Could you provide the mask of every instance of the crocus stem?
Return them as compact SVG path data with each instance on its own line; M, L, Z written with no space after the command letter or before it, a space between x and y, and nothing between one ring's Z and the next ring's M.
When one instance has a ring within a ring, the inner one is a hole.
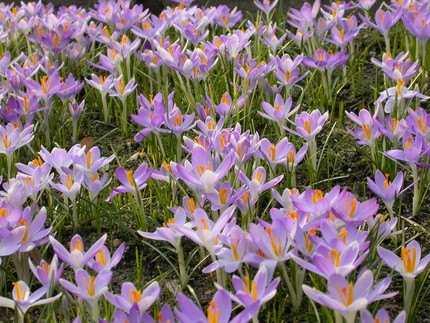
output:
M11 154L7 154L7 169L8 179L12 178L11 177L11 168L13 157L13 153L9 153Z
M20 323L24 323L24 315L20 309L18 308L16 308L17 314L17 322Z
M181 285L182 289L184 289L187 280L185 264L183 249L182 250L181 244L179 244L176 250L178 255L178 259L180 275Z
M109 116L107 103L106 98L106 94L101 94L102 103L103 109L104 122L107 123L108 123L109 119Z
M282 275L287 285L288 291L291 301L292 304L294 308L294 311L297 311L299 308L300 304L298 303L296 294L292 284L288 275L288 273L285 266L285 262L281 262L280 265L282 273Z
M127 106L126 101L124 98L122 101L121 99L123 109L122 114L121 123L122 125L122 129L123 135L127 136L128 135L127 118Z
M77 205L75 197L74 199L71 199L72 206L73 224L73 228L75 233L79 230L79 226L77 214Z
M407 278L403 279L405 280L404 306L404 310L405 310L408 317L409 319L410 313L410 309L412 302L414 294L415 288L415 279L413 278Z
M412 216L413 216L417 215L418 211L419 203L419 188L418 183L416 183L418 180L418 172L417 167L415 164L411 166L413 174L414 187L413 204L413 209Z
M73 120L72 121L72 125L73 137L73 141L76 142L77 142L77 121Z
M159 146L163 156L163 158L166 158L166 156L163 144L161 138L160 133L158 131L154 131L156 137L159 144Z
M176 136L177 140L177 157L176 162L179 163L180 163L182 152L181 139L179 134Z

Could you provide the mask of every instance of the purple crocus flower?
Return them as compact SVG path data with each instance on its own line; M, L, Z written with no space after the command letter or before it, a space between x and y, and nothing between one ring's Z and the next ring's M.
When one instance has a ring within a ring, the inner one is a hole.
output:
M44 207L41 208L37 215L33 215L36 205L32 208L28 207L22 212L22 216L20 220L17 225L25 227L25 233L21 242L20 252L28 252L37 247L42 245L46 243L48 239L47 236L51 231L52 227L45 228L45 223L47 215L46 208Z
M305 32L309 29L313 27L313 22L317 15L320 9L321 4L321 0L316 0L312 6L309 3L305 2L300 10L300 11L291 7L290 11L287 15L292 19L287 22L294 27L304 30Z
M31 94L41 99L45 102L45 105L49 105L53 97L57 92L61 90L62 86L60 77L58 73L54 73L51 75L42 77L41 82L42 83L38 83L38 82L31 79L25 81L25 87L29 90Z
M193 303L190 299L181 293L178 294L178 309L175 309L175 313L179 323L199 322L200 323L210 323L214 322L221 323L229 323L249 322L256 313L259 306L258 302L254 305L245 310L238 315L234 319L230 320L232 308L231 300L227 291L223 290L219 290L214 296L210 302L205 315L198 306Z
M50 185L57 190L64 194L73 201L76 200L76 197L80 190L83 181L84 173L78 173L75 179L71 176L73 175L60 174L60 183L54 183L50 180Z
M301 80L308 74L307 72L300 76L300 70L299 66L303 59L303 55L298 55L293 61L288 54L285 54L281 57L277 56L275 57L270 54L270 58L271 64L276 68L274 73L277 78L279 83L283 85L289 90L293 85Z
M395 11L394 15L391 11L384 11L380 9L376 11L375 16L375 24L365 17L363 15L359 14L360 17L366 24L382 33L384 37L388 37L388 34L390 30L399 20L402 16L402 12L401 10Z
M337 248L328 248L323 245L318 246L312 257L312 264L292 254L291 257L295 262L306 269L319 275L327 279L334 274L338 274L345 277L359 266L364 260L368 254L368 251L359 257L359 246L358 242L351 243L342 250L338 250Z
M376 1L377 0L359 0L358 3L359 7L360 7L365 10L366 10L366 11L370 9Z
M75 271L85 266L97 253L103 245L107 237L106 233L90 247L86 253L84 250L84 246L82 238L77 234L71 239L70 245L70 252L67 251L65 247L52 236L49 237L49 240L53 248L55 253L59 258L59 259L73 267Z
M146 183L151 176L152 170L148 168L146 163L144 161L136 170L133 174L133 170L128 171L123 168L118 168L115 170L115 174L118 180L122 185L118 187L113 189L113 191L105 201L110 201L115 195L129 192L136 196L136 189L140 191L144 189L147 185Z
M273 106L267 102L262 102L262 106L265 112L265 113L257 111L261 116L267 119L272 120L276 122L282 126L287 119L287 118L296 113L300 106L297 107L290 111L292 104L292 99L290 96L285 102L281 95L277 94L275 98Z
M297 115L295 119L296 131L294 131L286 127L284 128L288 131L303 138L307 141L311 141L322 129L328 118L328 112L325 112L322 116L320 110L313 110L310 115L308 112L302 112L301 114Z
M268 281L268 272L266 266L262 265L259 269L253 280L250 280L248 276L245 276L243 280L239 277L234 275L232 278L232 285L235 290L236 294L230 294L230 298L235 302L242 305L243 307L248 308L253 304L258 301L260 306L272 299L276 294L276 290L278 286L280 281L280 276L272 281Z
M412 167L418 164L419 159L425 154L422 152L423 142L423 138L419 135L413 136L409 131L405 131L402 138L402 146L403 150L397 149L387 151L383 154L393 159L399 160L403 161L407 163Z
M394 219L391 219L387 216L381 214L377 214L374 218L372 217L366 220L366 222L369 228L369 231L376 230L375 233L376 239L381 241L387 237L389 236L393 236L401 233L401 231L399 231L393 232L396 226L398 219L396 216Z
M0 266L2 262L1 257L4 256L8 256L13 254L18 251L21 246L21 242L26 232L26 228L22 226L17 227L17 228L10 230L0 227Z
M328 74L331 75L334 69L339 66L346 64L349 58L349 54L346 55L346 50L340 52L334 53L330 52L326 52L326 50L322 48L318 48L315 53L313 58L304 57L302 61L303 65L312 68L317 68L321 71L327 70Z
M221 247L220 245L216 246L214 252L218 259L208 266L203 269L203 273L209 273L214 271L222 267L227 273L232 273L236 271L239 267L243 261L243 259L248 252L248 248L249 234L244 232L239 226L235 225L230 231L228 236L220 233L219 238L225 246ZM230 224L236 220L233 219Z
M320 190L314 190L308 187L301 195L297 196L293 194L290 195L293 205L300 211L319 217L326 215L330 210L337 202L338 198L343 196L345 194L345 190L340 193L340 186L335 186L329 193L325 194Z
M105 166L111 162L115 156L114 154L107 158L101 157L100 153L100 149L96 146L94 146L85 153L85 151L79 151L71 156L73 163L74 167L77 171L82 172L89 178L96 174L99 169Z
M259 198L260 194L278 184L282 180L283 174L266 182L266 173L265 168L261 166L254 170L254 171L252 176L250 180L242 171L239 171L238 177L246 186L249 190L251 194L251 205Z
M367 181L369 189L382 199L386 206L391 209L395 199L400 194L403 184L403 173L399 172L394 179L393 182L389 181L389 174L383 175L381 171L377 170L375 176L375 181L373 181L367 176Z
M159 283L155 281L149 285L142 291L138 290L133 283L127 282L123 283L121 287L121 295L115 295L108 292L105 293L105 297L111 304L124 311L128 313L131 311L133 305L136 303L141 314L145 311L156 301L160 294L160 288Z
M173 229L179 232L196 243L206 248L212 257L214 257L214 249L218 242L217 238L220 233L226 225L233 215L236 207L235 206L231 206L225 210L216 222L209 219L207 213L202 209L196 209L193 214L194 218L195 230L183 225L182 226L176 225L172 225Z
M264 157L270 165L275 166L281 163L286 163L288 160L288 152L292 149L288 146L293 145L288 142L288 137L284 137L276 146L269 141L269 140L265 138L260 141L260 149Z
M125 243L122 243L117 249L113 255L111 256L109 249L103 245L100 250L96 253L93 259L90 259L87 265L96 272L109 271L119 263L121 259L125 249Z
M94 200L101 191L109 185L112 179L113 178L108 178L108 173L105 173L103 177L101 179L97 173L96 173L90 177L92 178L85 177L87 176L84 177L83 186L88 190L89 196L91 201L95 201Z
M54 255L50 264L49 264L43 259L37 267L35 266L29 258L29 265L32 272L39 282L43 285L50 285L51 288L55 286L60 278L63 271L64 265L63 263L58 269L58 259L57 255ZM51 287L51 283L53 284Z
M267 16L269 16L270 12L274 9L278 2L278 0L271 1L269 0L263 0L263 3L257 0L254 0L254 4L256 5L258 9L262 10L266 15Z
M165 323L171 322L175 322L175 318L172 310L169 304L164 304L160 312L157 313L157 321L154 321L153 317L146 312L143 313L142 317L142 321L146 323L160 323L167 322ZM134 322L131 319L130 322ZM118 322L122 323L123 321Z
M162 227L157 228L155 232L151 233L152 232L147 232L137 231L139 235L145 238L155 240L166 241L170 243L174 246L176 250L179 250L181 238L183 235L179 232L174 229L174 225L181 226L188 226L190 229L192 225L191 223L186 223L187 218L184 209L180 207L176 210L174 218L168 220L166 225L164 222Z
M373 283L373 273L369 270L362 270L359 275L355 284L351 281L350 283L343 277L341 275L335 274L329 277L327 286L328 294L323 293L306 285L302 285L303 290L306 295L314 301L331 309L337 312L343 316L347 322L355 322L356 312L363 310L371 303L378 300L389 298L395 296L397 292L394 293L382 294L389 286L391 282L391 277L386 278L380 282L372 289Z
M374 318L371 313L367 310L365 310L361 312L361 323L372 323L379 322L390 323L391 321L388 312L384 309L379 309ZM406 317L406 312L402 310L392 323L405 323Z
M2 141L0 141L0 153L5 154L8 158L12 155L14 151L21 147L26 145L34 139L33 130L33 125L30 125L23 129L20 128L9 122L6 126L0 125L0 138L2 138Z
M213 167L213 163L208 151L206 151L202 146L196 146L192 153L191 159L191 163L186 160L184 166L171 162L172 174L181 179L192 189L198 194L202 192L211 193L214 191L215 184L223 178L230 170L234 162L234 156L232 151L228 154L217 168Z
M382 247L378 247L377 251L379 255L386 265L400 273L405 279L413 280L418 275L424 271L430 261L430 254L425 257L421 259L421 249L419 243L414 240L404 247L401 248L401 257L399 257L393 252Z
M390 140L393 144L397 144L399 140L403 135L403 134L408 127L406 120L403 119L399 120L390 116L386 116L385 122L381 122L376 118L373 119L373 122L379 132L384 136ZM413 130L413 125L412 128Z
M379 208L375 198L370 199L362 202L357 201L357 199L351 192L347 192L337 199L337 202L332 209L334 215L338 218L346 223L353 223L356 225L362 225L365 221L367 219L375 215Z
M231 28L242 19L242 15L243 17L241 10L237 11L237 7L233 8L230 12L230 9L225 5L221 5L216 8L216 11L214 19L214 23L222 27L227 28Z
M91 316L93 320L97 320L99 313L98 301L100 297L106 293L113 274L109 271L104 271L100 273L96 276L89 275L86 271L82 269L78 269L75 274L75 279L77 286L66 280L60 279L61 285L71 293L75 295L80 299L84 300L88 305Z
M40 299L42 297L49 291L49 285L46 285L31 293L28 285L23 281L20 281L13 283L12 298L14 299L10 299L0 296L0 307L7 307L12 309L17 308L17 312L20 320L24 321L24 317L23 317L30 307L35 306L51 303L55 301L62 296L62 293L50 298Z
M428 12L428 6L426 10L398 10L403 13L402 17L402 21L406 29L420 41L424 46L430 38L430 24ZM425 6L424 2L422 5Z

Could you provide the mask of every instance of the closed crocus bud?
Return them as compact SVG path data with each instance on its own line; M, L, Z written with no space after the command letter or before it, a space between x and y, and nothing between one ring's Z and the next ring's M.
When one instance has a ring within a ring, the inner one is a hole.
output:
M85 100L84 100L79 104L74 100L73 102L69 104L69 111L72 117L72 118L75 122L78 121L79 118L83 110L85 104Z

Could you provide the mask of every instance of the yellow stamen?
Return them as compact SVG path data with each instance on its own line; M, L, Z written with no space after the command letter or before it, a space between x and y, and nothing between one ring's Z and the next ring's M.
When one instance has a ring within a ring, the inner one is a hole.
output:
M405 249L405 247L402 247L401 252L401 256L405 269L406 272L408 273L412 273L415 271L416 259L416 248L414 247L412 247L412 259L411 256L411 248Z
M96 259L98 263L103 264L101 265L106 266L107 260L107 258L106 251L101 249L97 252L96 257Z
M93 276L89 276L89 283L88 285L87 280L85 277L84 282L85 286L87 291L90 296L94 296L95 294L95 288L94 283L95 277Z

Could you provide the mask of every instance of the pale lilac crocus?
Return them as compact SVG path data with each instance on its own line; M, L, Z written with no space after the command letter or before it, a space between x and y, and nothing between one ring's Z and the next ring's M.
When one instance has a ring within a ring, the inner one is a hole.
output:
M77 171L82 172L89 178L96 174L98 170L104 167L110 163L116 155L112 155L108 157L101 157L100 150L96 145L86 152L82 151L78 151L77 153L72 155L72 159L74 167Z
M391 322L390 317L388 313L385 309L379 309L374 318L372 315L368 310L365 310L361 312L361 323L371 323L380 322L389 323ZM393 323L405 323L406 319L406 313L407 312L403 311L399 313L399 315L394 319Z
M415 277L424 271L430 261L430 254L425 257L421 259L421 249L419 243L414 240L410 242L405 246L401 248L401 257L399 257L393 252L389 250L379 246L377 250L379 255L386 265L400 273L405 279L415 279Z
M262 10L266 15L268 18L270 13L274 8L275 8L278 2L278 0L272 0L274 1L268 0L263 0L262 4L259 0L254 0L254 4L256 5L258 9Z
M109 249L103 245L98 251L95 255L93 259L90 259L87 265L96 272L109 271L119 263L121 259L125 249L125 243L122 243L117 249L113 255L111 256Z
M85 252L82 238L77 234L71 239L70 245L70 252L59 242L55 238L50 235L49 240L53 248L55 253L59 259L73 267L75 271L85 266L97 253L103 245L108 235L104 235L98 240Z
M139 191L143 190L147 185L146 183L151 176L152 170L148 168L147 164L144 162L137 168L134 173L131 169L127 171L126 169L122 168L118 168L115 170L115 174L118 180L122 185L118 187L113 189L113 191L105 201L110 201L115 195L131 192L135 197L136 193L136 189Z
M377 214L377 215L366 220L366 222L369 228L369 231L375 230L375 236L376 240L382 241L387 237L396 235L401 233L401 231L392 232L396 227L397 222L398 218L391 219L387 216L381 214Z
M300 106L298 106L291 111L292 102L292 98L290 96L285 102L281 95L277 94L274 101L273 105L267 102L263 102L262 105L264 112L257 111L261 116L267 119L272 120L278 123L282 127L287 119L292 115L297 112Z
M157 299L160 294L161 289L157 281L155 281L147 286L144 290L138 290L133 283L127 282L123 283L121 287L121 295L116 295L106 291L105 295L106 299L113 305L122 310L126 312L130 312L135 303L136 303L141 314L148 309Z
M254 305L243 311L237 316L234 319L230 320L232 309L231 300L227 291L223 290L219 290L210 301L205 314L201 311L199 307L193 303L190 299L181 293L178 296L178 309L175 309L175 313L179 323L199 322L200 323L210 323L214 322L221 323L229 323L249 322L256 313L259 306L258 302Z
M92 276L82 269L78 269L75 274L75 279L77 286L66 280L60 279L61 285L71 293L83 300L88 304L88 309L90 313L92 319L96 321L99 315L99 309L98 302L100 297L105 294L108 290L108 286L110 282L113 274L109 271L104 271L100 273L96 276Z
M52 289L55 286L60 278L64 267L64 263L58 268L58 258L55 254L52 259L51 263L47 263L43 258L37 268L29 258L29 265L31 270L33 274L42 285L50 285Z
M408 315L413 300L415 288L415 277L423 272L426 268L430 261L430 254L421 259L421 249L419 243L414 240L401 248L401 257L399 257L393 252L382 247L378 247L377 251L382 260L387 266L396 271L404 278L405 284L405 290L403 299L404 301L404 308Z
M70 200L75 201L78 193L79 193L81 186L83 181L84 173L78 173L76 177L74 179L72 175L60 174L60 183L54 183L50 180L50 185L57 190L67 196Z
M242 171L239 171L238 177L246 186L249 190L251 194L251 205L259 198L260 194L278 184L282 180L283 174L266 182L266 170L261 166L254 170L254 171L250 180Z
M14 287L12 291L12 299L10 299L0 296L0 307L7 307L12 309L16 308L18 316L18 322L24 322L24 316L30 307L51 303L55 301L63 295L60 293L55 296L49 298L41 299L49 290L49 285L46 285L31 293L29 286L23 281L18 281L13 283Z
M369 218L375 215L379 208L375 198L370 199L362 202L359 202L355 196L351 192L347 192L337 199L337 202L332 209L334 215L339 219L346 223L353 223L356 225L361 225Z
M196 146L192 153L191 159L191 163L186 160L184 166L177 164L172 164L172 174L181 179L199 196L202 192L211 194L214 190L215 184L223 178L230 170L234 162L234 157L233 152L230 152L219 165L216 169L213 165L213 162L208 152L202 146Z
M232 284L235 291L235 295L230 293L230 298L235 302L241 305L246 308L250 307L254 303L259 301L260 306L272 299L276 294L276 290L278 286L280 281L280 277L278 277L272 281L268 281L268 273L267 269L263 264L259 269L253 280L250 280L249 276L244 276L243 280L239 277L234 275L232 278Z
M377 284L372 289L373 283L373 273L369 270L362 270L359 275L355 284L353 281L349 282L343 277L341 275L335 274L329 277L327 286L328 294L323 293L306 285L302 286L304 293L314 301L331 309L342 315L348 323L355 322L355 318L358 311L364 310L367 306L375 301L388 298L395 296L397 292L393 293L383 294L389 286L391 282L391 277L386 278Z
M291 256L295 262L306 269L315 273L327 279L334 274L338 274L345 277L359 266L365 259L368 253L368 251L359 257L359 246L358 242L351 243L342 250L338 250L337 248L328 248L323 245L318 246L312 257L312 264L304 260L293 254Z
M20 226L12 230L5 229L2 227L0 227L0 266L2 262L1 257L11 255L18 251L21 246L21 242L26 232L26 227Z
M403 172L399 172L394 179L393 182L389 181L389 173L384 176L381 171L377 170L375 176L375 182L369 177L367 177L367 182L369 189L373 192L379 197L380 197L390 211L391 216L392 214L392 208L395 198L400 194L403 184Z

